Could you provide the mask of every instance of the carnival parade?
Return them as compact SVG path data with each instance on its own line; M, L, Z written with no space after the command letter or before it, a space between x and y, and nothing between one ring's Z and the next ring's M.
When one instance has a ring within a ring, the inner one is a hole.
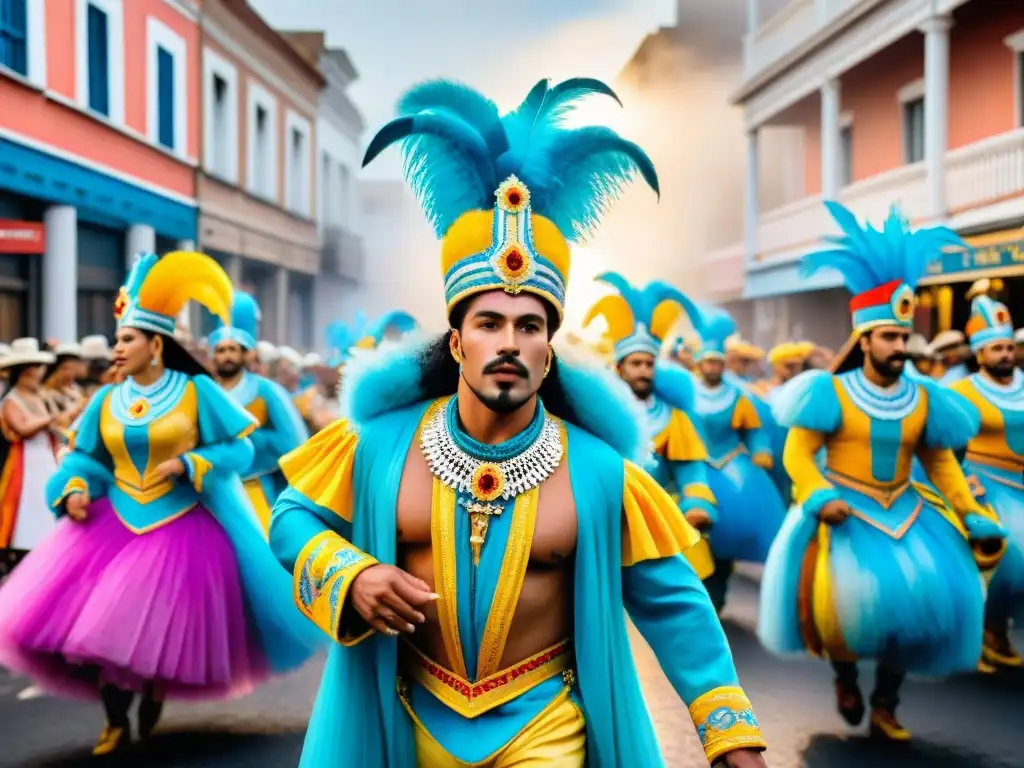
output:
M108 184L99 212L83 175L74 204L55 181L37 209L24 180L49 174L0 111L0 151L23 180L0 214L43 218L0 221L0 766L284 766L344 768L765 768L1008 768L1021 765L1015 727L1024 708L1024 250L1024 183L970 203L984 176L961 172L974 147L946 150L963 126L938 108L952 27L1024 29L977 2L925 5L924 78L899 90L905 160L916 192L860 176L881 151L858 154L867 107L828 78L814 91L815 140L796 143L807 195L769 211L772 126L784 133L807 112L797 101L768 116L764 94L796 70L756 59L775 9L767 0L707 18L678 4L676 25L647 35L627 71L656 49L700 50L687 34L735 19L746 31L743 87L727 98L746 114L745 238L705 258L685 244L683 209L719 194L714 176L684 176L653 128L665 94L602 71L506 78L494 90L452 73L406 76L388 110L358 141L361 174L399 173L366 194L368 217L408 197L407 213L382 218L380 247L365 260L331 194L348 189L324 144L343 135L323 115L359 115L345 89L357 76L352 60L322 32L282 32L262 17L301 23L273 0L130 4L91 0L76 4L85 64L48 56L54 72L84 67L81 94L100 130L123 118L122 140L150 142L191 208ZM58 21L16 2L0 4L0 103L50 96L34 44L57 36ZM108 33L132 37L133 13L147 14L151 130L136 131L132 87L107 92L134 53L93 55ZM190 123L186 53L203 38L204 115ZM813 3L822 25L874 23L866 6L855 19ZM664 232L667 257L647 253L638 232ZM102 238L128 212L111 267ZM240 135L249 156L218 165ZM1024 37L1006 37L1024 75ZM727 264L734 264L741 288L725 287ZM427 233L407 250L405 228ZM782 303L785 274L799 287ZM818 56L794 42L789 56Z

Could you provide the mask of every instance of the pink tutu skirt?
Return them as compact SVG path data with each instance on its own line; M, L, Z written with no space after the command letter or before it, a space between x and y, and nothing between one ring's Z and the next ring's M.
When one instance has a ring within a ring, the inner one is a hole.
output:
M170 523L139 536L123 526L107 498L92 503L87 520L81 524L64 518L54 532L24 559L0 589L0 666L34 679L41 688L62 695L97 698L101 683L139 692L150 682L168 698L200 699L223 698L246 694L269 675L268 666L246 611L236 556L226 533L202 505Z

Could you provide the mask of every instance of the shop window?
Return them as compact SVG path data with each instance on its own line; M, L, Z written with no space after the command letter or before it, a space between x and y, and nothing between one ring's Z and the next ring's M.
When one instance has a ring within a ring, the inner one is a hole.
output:
M109 42L108 16L106 12L90 2L87 13L88 74L88 106L98 113L109 116L110 112L110 96L109 92L110 80Z
M175 91L174 58L172 54L162 47L157 48L158 117L158 140L161 145L169 149L175 149Z
M904 160L908 165L922 161L925 156L925 108L924 97L905 101L902 106L903 118L903 130Z
M0 0L0 67L4 67L22 75L27 75L27 0Z

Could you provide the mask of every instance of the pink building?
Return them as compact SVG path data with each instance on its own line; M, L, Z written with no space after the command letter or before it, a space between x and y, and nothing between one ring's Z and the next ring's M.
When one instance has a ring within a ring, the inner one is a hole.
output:
M19 247L0 243L0 339L28 333L69 342L88 333L112 330L112 302L131 257L139 251L166 250L196 238L196 170L200 149L200 34L198 5L188 0L7 0L0 4L0 216L0 232L16 232L42 221L44 242Z

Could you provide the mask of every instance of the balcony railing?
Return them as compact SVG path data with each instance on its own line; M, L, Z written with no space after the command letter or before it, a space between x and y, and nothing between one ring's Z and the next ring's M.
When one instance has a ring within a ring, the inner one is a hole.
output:
M364 280L365 256L362 237L340 226L329 226L324 229L322 269L324 273L334 275L353 283L360 283Z
M801 44L860 0L792 0L777 12L761 22L756 31L745 37L745 74L749 78L771 64Z
M997 209L1001 203L1016 203L1024 197L1024 129L1016 129L949 152L946 161L947 204L952 226L978 228L989 224L996 225L1007 215ZM777 264L798 258L820 244L822 235L838 231L823 205L820 194L805 197L760 215L757 234L757 263L761 265ZM912 222L919 224L929 220L927 171L924 162L900 167L857 182L842 189L839 194L840 201L862 219L879 225L894 202Z

